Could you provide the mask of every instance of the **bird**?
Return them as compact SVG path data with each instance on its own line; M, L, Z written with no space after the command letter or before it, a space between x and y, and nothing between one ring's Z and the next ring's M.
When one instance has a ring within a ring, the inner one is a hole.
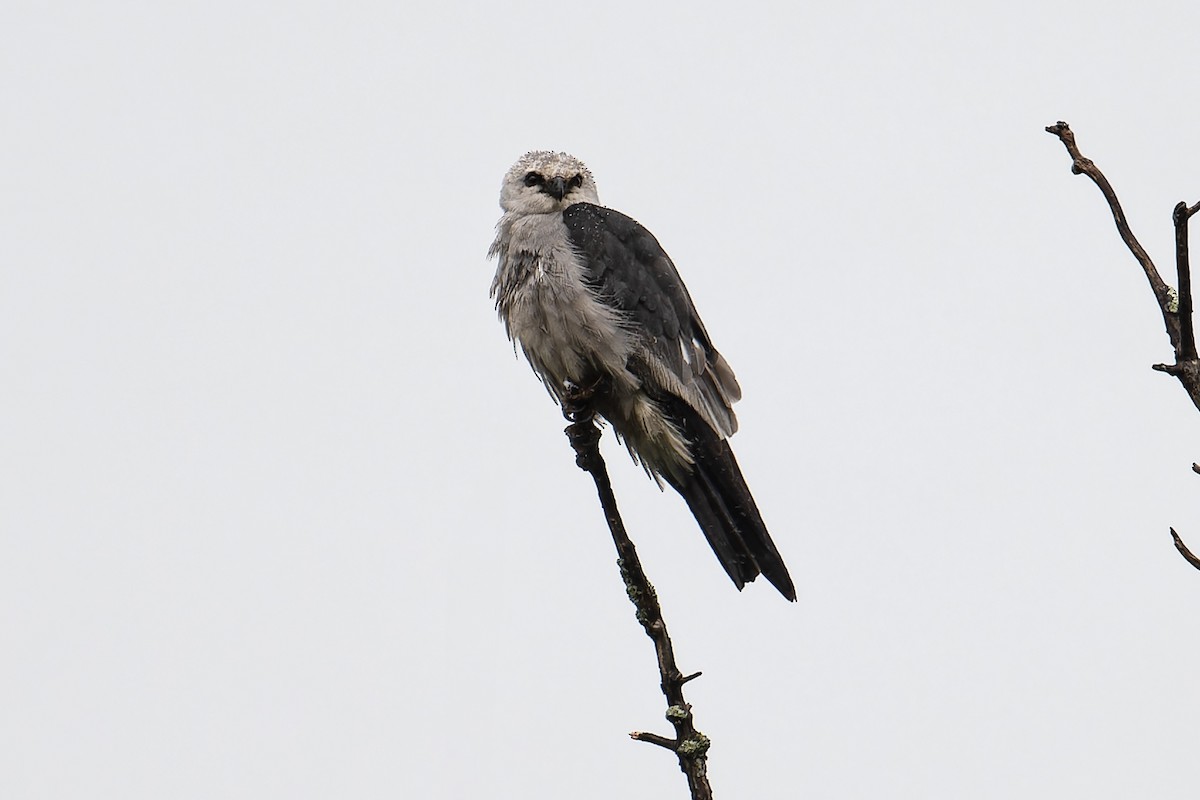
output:
M501 214L488 256L498 262L490 293L510 341L519 347L551 395L561 404L572 387L595 387L589 403L610 424L633 458L661 486L664 480L683 497L720 563L739 591L761 574L789 601L796 601L796 590L727 441L739 427L732 407L742 394L730 365L716 349L672 260L651 232L629 216L601 205L593 175L583 162L565 152L530 151L516 161L503 178L500 197Z

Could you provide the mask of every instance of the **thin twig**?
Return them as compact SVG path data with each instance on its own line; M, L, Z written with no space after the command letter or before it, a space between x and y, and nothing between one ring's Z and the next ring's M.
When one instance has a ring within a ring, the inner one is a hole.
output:
M563 413L571 423L565 431L576 454L576 464L592 475L618 554L618 564L628 595L637 609L637 619L655 645L663 693L668 705L666 716L675 728L675 739L639 732L631 734L632 738L661 746L675 753L688 782L692 800L712 800L712 791L707 776L707 755L710 740L695 728L691 707L683 696L683 684L700 673L685 676L676 665L673 648L655 591L645 574L633 543L628 537L621 519L605 464L599 452L600 432L596 425L590 399L596 387L572 387L563 401Z
M1179 338L1179 326L1177 314L1170 310L1173 300L1170 289L1162 279L1153 262L1131 230L1116 194L1108 180L1091 159L1084 157L1077 146L1073 133L1066 122L1060 121L1055 125L1046 127L1046 131L1057 136L1064 145L1072 159L1072 173L1086 175L1098 186L1110 208L1119 234L1144 271L1157 300L1164 319L1164 323L1173 348L1178 352Z
M630 733L630 738L639 741L650 743L675 752L678 744L676 740L651 733L635 731Z
M1189 550L1175 530L1171 527L1170 531L1177 549L1185 559L1196 569L1200 569L1200 557L1196 556Z

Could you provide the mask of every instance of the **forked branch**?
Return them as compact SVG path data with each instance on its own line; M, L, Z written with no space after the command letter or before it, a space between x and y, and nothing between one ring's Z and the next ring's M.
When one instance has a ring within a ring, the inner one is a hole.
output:
M1121 237L1145 273L1159 307L1175 357L1175 364L1153 364L1152 369L1175 376L1188 393L1194 405L1200 410L1200 360L1197 355L1192 315L1193 307L1190 272L1188 225L1190 218L1200 211L1200 202L1190 206L1183 202L1176 204L1172 215L1175 232L1178 291L1173 290L1162 279L1155 265L1130 228L1114 189L1099 168L1080 152L1073 133L1066 122L1061 121L1045 129L1063 143L1072 159L1072 173L1086 175L1097 185L1108 204ZM1200 562L1186 547L1173 528L1172 534L1177 548L1188 562L1200 570Z

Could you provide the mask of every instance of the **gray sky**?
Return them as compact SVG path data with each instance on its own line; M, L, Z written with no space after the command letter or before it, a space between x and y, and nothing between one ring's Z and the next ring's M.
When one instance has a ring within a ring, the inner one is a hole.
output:
M801 594L791 606L764 583L735 592L678 496L660 493L609 438L604 445L626 520L662 597L682 668L705 671L689 688L699 727L713 739L710 775L719 798L1194 797L1200 657L1200 577L1171 548L1168 525L1200 547L1200 417L1174 381L1148 368L1172 357L1145 280L1119 240L1100 196L1042 127L1064 118L1117 187L1141 239L1172 279L1170 207L1200 198L1200 107L1193 100L1195 29L1166 1L1084 10L1072 3L658 5L205 3L7 4L0 30L0 364L0 709L0 796L7 798L377 798L686 797L673 757L625 738L633 728L667 733L651 649L627 604L590 480L573 466L558 410L505 339L486 293L495 266L487 261L502 174L528 148L567 149L590 164L605 202L646 223L673 256L713 336L746 390L734 448Z

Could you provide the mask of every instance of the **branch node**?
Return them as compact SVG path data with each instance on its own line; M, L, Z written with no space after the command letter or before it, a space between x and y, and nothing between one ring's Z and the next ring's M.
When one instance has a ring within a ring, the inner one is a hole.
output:
M665 714L667 720L673 722L685 720L690 718L690 706L670 705Z
M711 743L709 739L698 731L694 736L680 743L677 749L680 756L686 756L694 758L704 755L710 747Z
M1180 307L1180 296L1178 290L1168 284L1166 287L1167 297L1167 311L1173 314L1178 314Z

